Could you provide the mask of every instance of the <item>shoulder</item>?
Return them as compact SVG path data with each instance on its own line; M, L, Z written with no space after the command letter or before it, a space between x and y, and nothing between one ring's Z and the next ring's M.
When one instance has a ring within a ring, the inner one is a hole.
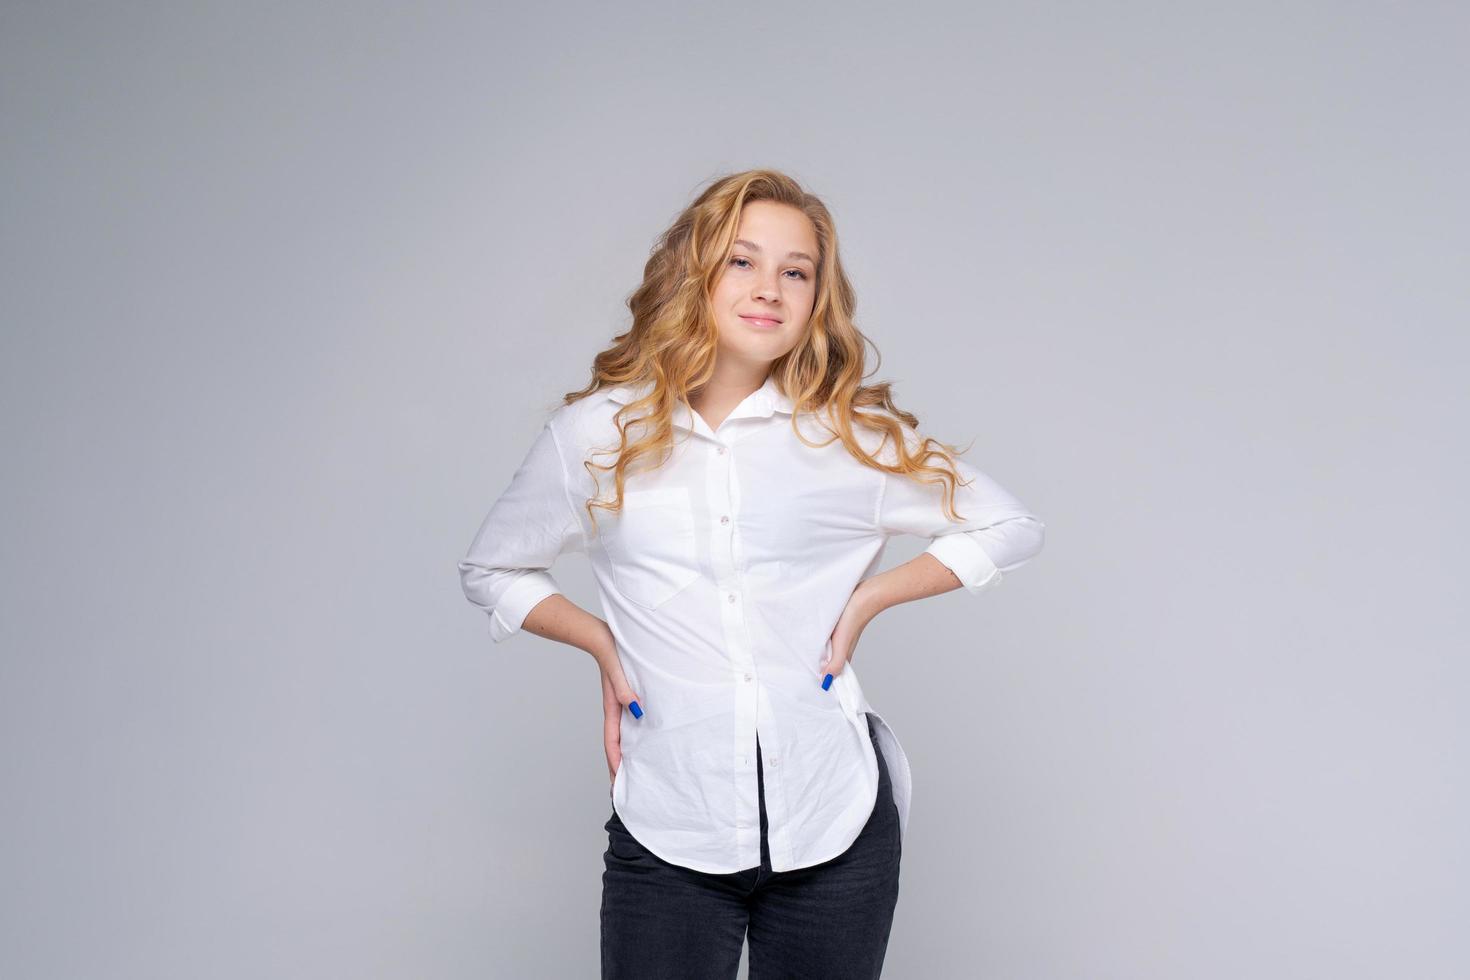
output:
M592 447L606 445L609 438L616 439L615 413L623 406L611 396L612 388L602 388L573 402L560 404L548 414L546 423L565 452L574 457L582 456Z
M860 410L861 415L875 421L864 423L853 417L853 435L865 451L884 462L892 465L897 459L895 437L901 437L911 453L921 444L924 438L916 428L882 407L865 407Z

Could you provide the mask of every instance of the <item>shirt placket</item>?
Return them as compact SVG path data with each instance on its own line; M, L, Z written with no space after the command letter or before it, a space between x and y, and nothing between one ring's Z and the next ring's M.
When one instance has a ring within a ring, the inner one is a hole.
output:
M759 861L760 848L759 805L755 745L758 730L762 737L762 754L770 764L772 750L777 745L769 719L762 717L759 673L745 619L746 589L738 532L739 491L734 445L718 440L707 449L707 494L711 524L710 552L718 591L722 626L734 688L734 718L731 749L736 786L735 828L737 850ZM768 835L774 853L777 839L776 827L785 826L777 807L773 807L774 792L769 773L765 781Z

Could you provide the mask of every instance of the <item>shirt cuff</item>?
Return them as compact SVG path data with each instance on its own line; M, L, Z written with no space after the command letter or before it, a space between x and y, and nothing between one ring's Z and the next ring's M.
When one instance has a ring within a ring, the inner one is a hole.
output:
M1000 584L1001 572L980 544L967 532L957 532L936 537L926 549L926 553L930 554L951 570L959 579L963 587L972 594L978 594Z
M492 642L499 643L520 630L528 613L544 599L561 591L553 577L545 571L532 571L514 581L501 597L489 616Z

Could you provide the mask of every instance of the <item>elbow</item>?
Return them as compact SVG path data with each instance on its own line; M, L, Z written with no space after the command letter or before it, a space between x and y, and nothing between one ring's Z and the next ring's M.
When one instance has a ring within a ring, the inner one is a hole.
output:
M461 587L467 600L488 614L492 614L501 603L508 586L518 575L517 570L489 565L467 559L460 562L458 568Z
M494 578L496 570L464 559L457 566L462 590L467 599L474 604L484 607L491 605L489 601L490 585Z
M1033 560L1043 549L1045 544L1046 528L1044 523L1036 517L1027 517L1016 520L1016 551L1019 556L1017 563Z
M459 563L459 572L463 591L467 599L487 615L492 639L498 643L519 631L530 610L542 600L562 590L546 569L499 567L478 563L467 559Z
M967 532L982 544L1000 573L1008 573L1031 561L1041 552L1045 543L1045 524L1033 515L1019 515L978 531Z

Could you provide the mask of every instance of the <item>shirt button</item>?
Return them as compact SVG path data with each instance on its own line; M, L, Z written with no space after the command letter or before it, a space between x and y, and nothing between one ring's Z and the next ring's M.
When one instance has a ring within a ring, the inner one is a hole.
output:
M744 680L748 682L752 681L753 677L752 673L744 673Z
M773 758L769 760L771 765L775 766L779 765L779 759Z
M723 455L726 451L725 446L720 446L716 448L717 454Z
M720 524L724 525L728 524L730 519L728 515L722 515L720 518Z
M735 593L729 593L727 597L728 602L732 603L736 602L736 598L737 598Z

